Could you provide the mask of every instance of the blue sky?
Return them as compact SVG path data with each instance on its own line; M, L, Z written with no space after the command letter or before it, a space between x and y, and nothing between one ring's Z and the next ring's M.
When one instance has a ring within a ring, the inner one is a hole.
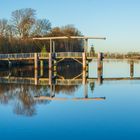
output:
M0 18L6 18L10 20L11 12L17 9L26 8L32 8L36 10L38 18L45 18L49 19L53 26L61 26L69 24L75 25L84 35L93 36L103 36L107 37L107 41L91 40L89 45L94 44L96 51L102 51L121 52L136 51L140 51L140 38L139 40L140 34L140 0L18 0L0 0Z

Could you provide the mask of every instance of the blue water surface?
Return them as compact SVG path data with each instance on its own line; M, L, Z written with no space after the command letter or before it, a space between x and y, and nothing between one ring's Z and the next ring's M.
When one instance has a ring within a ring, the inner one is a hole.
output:
M36 104L34 108L35 108L35 114L32 116L27 116L19 114L14 113L14 108L15 104L14 101L11 101L7 104L0 104L0 140L18 139L22 140L29 139L37 140L39 139L58 140L56 139L65 140L101 140L105 139L110 140L139 140L140 138L140 80L134 80L131 81L127 80L123 81L104 81L102 85L99 85L96 81L95 84L94 91L91 91L90 85L88 85L88 93L90 97L105 97L105 100L95 100L79 101L71 100L71 98L76 97L83 97L83 85L79 86L73 93L72 95L66 95L63 93L58 94L57 97L67 97L70 99L62 101L56 100L48 102L50 103L40 104ZM106 64L105 68L104 75L109 76L117 76L118 72L115 68L111 71L112 75L109 75L108 68L109 70L111 65L116 65L109 63L111 64ZM124 72L124 77L129 76L129 69L125 70L127 64L123 65L124 62L119 66L122 70L119 76L123 76L122 71ZM138 68L135 72L137 78L140 74ZM97 72L90 70L90 75L92 76ZM94 63L90 65L94 67Z

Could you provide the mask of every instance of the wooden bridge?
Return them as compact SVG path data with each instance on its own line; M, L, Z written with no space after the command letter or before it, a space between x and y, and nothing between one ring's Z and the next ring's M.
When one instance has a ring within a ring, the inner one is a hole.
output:
M49 58L51 54L49 53L14 53L12 54L0 54L0 60L3 61L1 60L14 61L29 60L35 60L36 55L38 56L36 57L40 60L44 60L49 59ZM74 59L81 59L83 55L83 53L81 52L60 52L52 54L55 59L71 59L69 58ZM86 56L88 60L91 59L92 59L95 57L89 54L91 53L86 53Z
M50 51L47 53L26 53L8 54L0 54L0 61L10 61L8 62L17 61L22 61L27 60L25 61L34 60L34 65L35 69L39 69L38 64L39 61L48 60L49 64L49 69L53 69L53 68L55 64L60 62L64 60L65 59L72 59L76 61L81 64L82 64L84 70L87 66L87 61L88 61L94 58L94 56L87 51L88 49L88 40L91 39L100 39L104 40L107 38L101 37L94 37L76 36L72 36L66 37L68 36L64 36L62 37L53 37L37 38L33 38L34 41L39 40L39 41L46 40L44 41L49 41L50 47L49 45ZM68 39L66 40L73 39L79 40L79 39L84 41L84 47L83 45L84 51L82 52L56 52L55 49L55 41L58 40L65 40ZM101 56L100 54L99 56Z

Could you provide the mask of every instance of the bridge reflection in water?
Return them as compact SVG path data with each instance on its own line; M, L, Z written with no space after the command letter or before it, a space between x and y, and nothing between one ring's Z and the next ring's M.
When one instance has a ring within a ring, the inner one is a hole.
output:
M42 74L42 70L40 71L37 70L36 68L34 71L34 77L28 77L12 76L11 72L9 72L7 76L1 76L0 79L0 83L7 84L22 84L27 85L44 86L48 86L50 90L50 91L49 95L45 96L36 95L34 98L36 100L68 100L68 98L59 98L55 97L55 92L56 86L74 86L83 85L84 90L83 91L83 97L75 98L70 99L73 100L103 100L106 98L104 97L97 97L89 98L88 95L88 84L94 84L95 80L98 80L98 78L89 78L88 76L88 72L85 70L80 73L81 74L76 75L73 77L65 79L65 77L58 74L54 77L51 75L54 75L52 70L49 70L49 74L48 77L43 77L43 75L38 75L40 74L38 73Z
M100 64L97 68L97 76L95 77L89 77L88 70L83 70L83 69L73 65L68 67L65 67L56 71L41 69L38 70L31 66L32 67L25 67L21 68L9 69L4 71L0 71L0 102L6 104L10 101L12 100L16 101L14 108L14 112L17 114L27 115L30 116L35 114L36 110L35 105L38 103L50 103L51 101L58 100L65 101L69 100L74 101L105 100L107 98L103 97L95 97L95 94L91 94L89 90L89 84L92 91L94 91L95 83L99 85L100 85L105 81L127 80L140 80L140 77L134 77L134 62L132 61L128 64L130 64L130 76L128 77L108 78L104 78L103 75L103 64ZM77 91L82 84L83 89L81 94L77 94L77 92ZM58 94L60 93L64 93L64 94L60 96ZM75 97L71 94L76 94ZM72 95L72 96L73 97L68 96L68 95Z
M97 62L99 63L97 69L97 77L95 78L89 77L88 70L89 69L83 70L78 70L77 74L74 67L73 71L72 69L70 69L70 72L74 71L75 74L69 78L65 78L65 76L61 75L55 71L51 70L48 70L47 73L47 77L45 74L46 70L42 69L31 69L32 73L32 77L30 73L28 76L24 75L12 75L12 72L10 71L6 74L8 75L0 76L0 83L7 84L21 84L30 85L49 86L50 91L50 95L48 97L44 96L37 96L33 99L38 100L67 100L67 98L56 98L55 96L55 92L56 86L70 86L79 85L83 85L84 88L83 93L83 98L75 98L72 100L102 100L106 99L103 97L89 98L88 95L88 84L94 83L96 80L99 85L103 83L103 81L125 80L140 80L140 78L138 77L134 77L134 61L130 61L130 77L106 78L103 77L103 65L101 61ZM20 70L23 71L23 69ZM28 72L28 69L27 70Z

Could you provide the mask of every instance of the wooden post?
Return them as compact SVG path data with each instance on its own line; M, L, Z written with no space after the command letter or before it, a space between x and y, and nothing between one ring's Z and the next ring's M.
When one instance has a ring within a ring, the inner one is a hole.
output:
M38 54L36 53L34 53L34 68L37 69L38 69Z
M97 70L98 74L98 83L101 84L102 84L103 80L103 53L98 53L98 66Z
M84 52L87 52L88 48L88 39L84 39Z
M83 65L83 70L86 70L86 53L84 52L82 53Z
M50 53L52 53L52 39L50 39Z
M55 41L53 41L53 47L52 52L55 53Z
M38 85L38 69L35 69L34 72L34 77L35 85Z
M49 85L52 85L52 70L49 70Z
M52 53L49 53L49 70L52 70Z
M132 61L134 60L130 61L130 78L133 78L134 76L134 61Z

